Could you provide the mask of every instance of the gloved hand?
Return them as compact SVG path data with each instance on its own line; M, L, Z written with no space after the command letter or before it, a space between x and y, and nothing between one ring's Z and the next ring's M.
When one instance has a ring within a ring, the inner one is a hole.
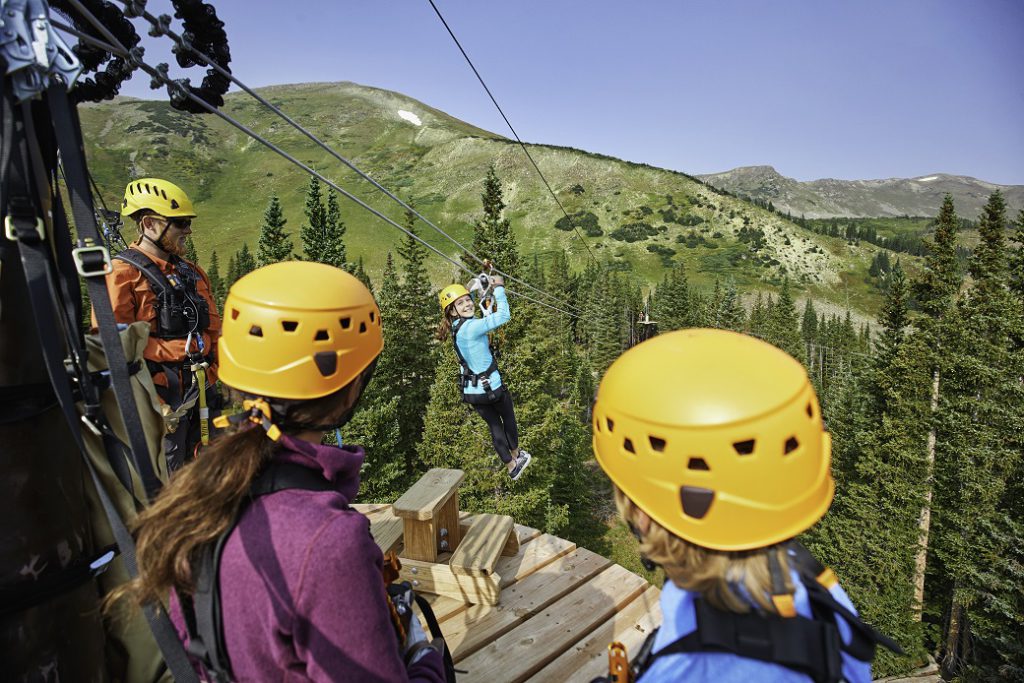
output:
M418 618L413 614L407 629L405 660L407 666L414 664L429 653L436 650L428 640L426 635Z

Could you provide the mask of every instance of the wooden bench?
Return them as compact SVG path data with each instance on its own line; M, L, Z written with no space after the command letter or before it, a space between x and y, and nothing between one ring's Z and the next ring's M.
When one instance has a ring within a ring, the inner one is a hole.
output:
M519 549L519 542L511 516L484 514L475 516L470 524L461 523L458 505L458 488L465 476L462 470L431 469L392 505L393 516L401 521L405 547L399 556L402 566L400 573L401 579L410 581L416 591L449 597L471 604L496 605L500 598L501 577L494 571L500 556L515 556ZM394 531L384 519L375 523L380 533L375 535L382 547L397 544L390 538Z

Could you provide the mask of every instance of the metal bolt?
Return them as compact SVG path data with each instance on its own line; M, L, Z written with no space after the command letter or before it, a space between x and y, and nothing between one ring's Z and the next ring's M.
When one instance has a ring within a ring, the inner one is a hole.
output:
M440 531L440 538L444 538L448 536L448 529L446 528L441 528Z
M411 573L415 575L416 574L418 574L418 568L416 567L412 567L411 569Z
M412 583L414 587L418 587L419 585L419 581L414 579Z
M442 540L440 544L440 547L442 551L446 551L449 549L449 545L448 541L444 540Z

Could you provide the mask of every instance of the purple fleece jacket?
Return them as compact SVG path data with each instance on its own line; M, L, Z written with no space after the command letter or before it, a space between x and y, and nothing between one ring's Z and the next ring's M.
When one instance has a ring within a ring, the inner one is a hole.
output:
M226 646L237 681L357 681L361 683L404 681L444 683L442 656L432 651L406 670L397 646L381 574L382 554L370 535L368 518L346 506L356 495L364 452L360 447L334 447L309 443L284 435L275 459L316 469L337 486L335 491L284 490L259 498L248 507L226 543L219 574ZM187 639L179 606L172 596L171 613L184 643Z

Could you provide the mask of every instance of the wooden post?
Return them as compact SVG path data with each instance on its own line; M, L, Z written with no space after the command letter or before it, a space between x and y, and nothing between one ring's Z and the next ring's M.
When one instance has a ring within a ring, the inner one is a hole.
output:
M431 469L395 502L392 509L396 516L403 519L404 537L404 551L400 557L427 562L436 562L444 541L446 553L456 549L461 537L458 516L458 487L465 475L462 470Z

